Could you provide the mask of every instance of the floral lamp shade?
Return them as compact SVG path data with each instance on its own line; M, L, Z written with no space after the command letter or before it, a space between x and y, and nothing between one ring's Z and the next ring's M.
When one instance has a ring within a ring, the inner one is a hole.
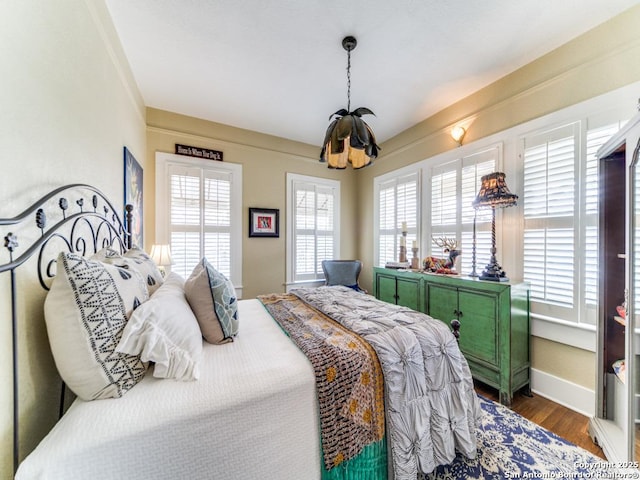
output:
M496 255L495 210L497 208L515 206L517 203L518 196L510 192L505 180L505 174L501 172L494 172L481 177L481 187L475 199L472 204L475 209L484 208L492 208L492 219L491 236L492 244L490 260L479 278L483 280L505 282L509 280L504 271L497 261Z

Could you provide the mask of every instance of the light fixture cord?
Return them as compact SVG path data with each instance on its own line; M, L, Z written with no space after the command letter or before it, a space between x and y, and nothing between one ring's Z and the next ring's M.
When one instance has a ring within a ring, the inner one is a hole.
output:
M349 49L346 51L348 52L347 71L347 87L348 85L347 95L348 99L347 110L350 114L350 100L351 80L350 71L351 65L350 58L351 54L351 50Z

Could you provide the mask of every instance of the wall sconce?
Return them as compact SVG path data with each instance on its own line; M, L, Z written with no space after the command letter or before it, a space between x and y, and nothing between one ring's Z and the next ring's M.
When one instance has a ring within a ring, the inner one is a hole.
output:
M171 255L170 245L164 244L153 244L151 250L150 257L158 267L158 268L164 278L170 271L170 267L173 263Z
M462 145L462 141L466 133L466 131L464 127L460 126L456 126L454 127L453 127L450 133L453 140L457 142L460 147Z

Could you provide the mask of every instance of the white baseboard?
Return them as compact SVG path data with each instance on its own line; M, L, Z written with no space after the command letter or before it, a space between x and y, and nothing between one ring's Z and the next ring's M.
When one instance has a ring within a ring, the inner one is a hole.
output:
M531 388L532 392L548 399L586 416L591 417L595 415L595 391L555 376L543 371L532 368L530 372L531 380Z

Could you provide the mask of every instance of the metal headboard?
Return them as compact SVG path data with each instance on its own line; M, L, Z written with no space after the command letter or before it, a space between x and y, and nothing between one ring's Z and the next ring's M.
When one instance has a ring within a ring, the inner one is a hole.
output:
M37 271L40 285L48 291L51 280L55 275L55 262L59 251L73 252L84 256L90 255L107 246L114 248L122 252L131 248L133 214L131 205L126 206L126 222L122 221L116 209L101 191L92 186L83 184L71 184L56 189L41 198L20 214L12 218L0 218L0 232L4 239L4 246L8 251L8 261L4 263L0 258L0 273L10 272L12 339L13 385L13 454L14 474L19 464L19 430L18 323L16 269L37 254ZM60 417L63 413L65 388L63 384L60 405ZM28 240L26 246L21 245L22 231Z

